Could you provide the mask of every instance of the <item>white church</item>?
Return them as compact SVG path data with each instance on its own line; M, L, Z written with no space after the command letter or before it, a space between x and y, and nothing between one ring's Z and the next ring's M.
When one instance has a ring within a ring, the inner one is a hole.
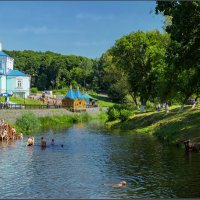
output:
M14 96L18 97L27 98L27 97L30 93L30 81L31 77L28 75L23 73L23 72L16 70L13 69L14 61L14 59L7 54L2 51L2 45L0 42L0 96L5 96L6 98L10 96Z

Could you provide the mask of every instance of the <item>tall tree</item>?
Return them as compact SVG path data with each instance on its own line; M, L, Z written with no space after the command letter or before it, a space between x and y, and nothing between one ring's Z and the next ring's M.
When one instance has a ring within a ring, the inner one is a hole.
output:
M170 72L171 76L169 80L168 85L170 85L174 95L180 94L182 101L182 109L187 100L191 95L195 93L199 93L200 79L199 80L200 74L200 22L200 1L177 1L165 2L157 1L156 14L160 13L166 16L171 16L171 23L166 26L166 30L170 35L172 41L167 51L167 55L168 71ZM173 85L171 85L171 80L176 80Z
M128 76L128 80L130 84L134 100L138 95L142 104L142 111L144 110L147 100L153 100L158 94L158 90L160 79L161 74L165 66L165 61L164 61L166 46L168 45L169 39L168 34L162 34L157 31L146 32L139 31L138 32L132 33L123 37L116 41L114 46L112 47L111 52L113 56L113 60L117 66L123 68L127 72Z

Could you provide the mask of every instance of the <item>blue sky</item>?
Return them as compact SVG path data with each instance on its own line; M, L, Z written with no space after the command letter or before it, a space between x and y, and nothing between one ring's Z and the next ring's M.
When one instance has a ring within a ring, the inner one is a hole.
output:
M162 31L163 21L163 17L154 13L156 3L153 1L112 1L108 2L104 1L73 1L49 1L44 2L40 1L32 2L26 1L0 2L0 40L3 45L3 49L10 50L18 50L51 51L67 55L73 54L95 58L100 57L102 53L112 46L116 40L122 36L134 31L141 30L146 31L156 29Z

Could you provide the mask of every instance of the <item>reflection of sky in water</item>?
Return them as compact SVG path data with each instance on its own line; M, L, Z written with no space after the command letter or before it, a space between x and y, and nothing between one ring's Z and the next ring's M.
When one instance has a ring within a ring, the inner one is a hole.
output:
M0 143L0 172L1 198L138 198L153 197L157 198L184 197L198 197L200 194L198 188L200 182L199 167L200 158L196 154L189 157L185 157L183 149L179 149L160 144L156 139L149 135L115 131L113 133L100 127L102 126L96 122L86 124L78 124L61 131L49 131L48 133L35 135L35 147L26 147L26 136L23 141L9 142L8 146L4 143ZM110 184L119 182L122 180L126 180L128 184L122 188L112 188ZM47 141L47 148L43 150L40 147L41 136L45 136ZM54 137L56 145L52 146L49 144ZM190 189L190 196L185 192ZM196 186L190 184L194 181ZM180 188L188 188L184 190ZM61 144L64 145L62 149Z

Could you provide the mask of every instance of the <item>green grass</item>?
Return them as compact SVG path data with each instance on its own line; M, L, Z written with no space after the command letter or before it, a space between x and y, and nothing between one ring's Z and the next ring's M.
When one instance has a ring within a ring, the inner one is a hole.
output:
M81 123L96 119L106 121L107 119L107 115L106 113L102 111L100 114L93 115L85 112L78 113L74 113L70 115L54 116L37 117L38 121L39 119L39 124L37 125L40 131L44 130L53 129L60 129L68 127L76 123ZM25 134L29 134L33 133L33 128L27 128L31 130L29 131L25 131L25 129L21 130L24 125L22 120L21 119L21 117L20 117L16 120L19 121L20 119L22 122L21 126L20 123L13 124L14 127L16 127L17 131L20 132L22 131L24 135ZM32 123L30 119L28 122L28 125L25 127L28 127L33 124Z
M139 133L147 133L156 135L160 139L169 143L179 144L180 143L182 144L184 140L190 139L193 141L200 141L200 108L191 109L191 106L187 106L182 113L177 113L179 106L174 106L170 108L170 113L165 113L164 111L159 113L154 111L155 112L137 113L129 118L131 119L124 122L118 121L112 122L108 122L106 126L114 128L119 128L123 130L134 130Z
M9 97L9 101L10 101L17 104L25 104L23 103L28 104L35 104L40 105L42 102L38 100L28 99L29 98L24 99L24 98L13 97ZM5 102L5 98L4 97L0 97L0 100L1 102Z
M106 95L94 94L90 94L91 96L97 99L98 99L98 103L99 107L109 107L114 105L116 103L112 102L112 100Z

